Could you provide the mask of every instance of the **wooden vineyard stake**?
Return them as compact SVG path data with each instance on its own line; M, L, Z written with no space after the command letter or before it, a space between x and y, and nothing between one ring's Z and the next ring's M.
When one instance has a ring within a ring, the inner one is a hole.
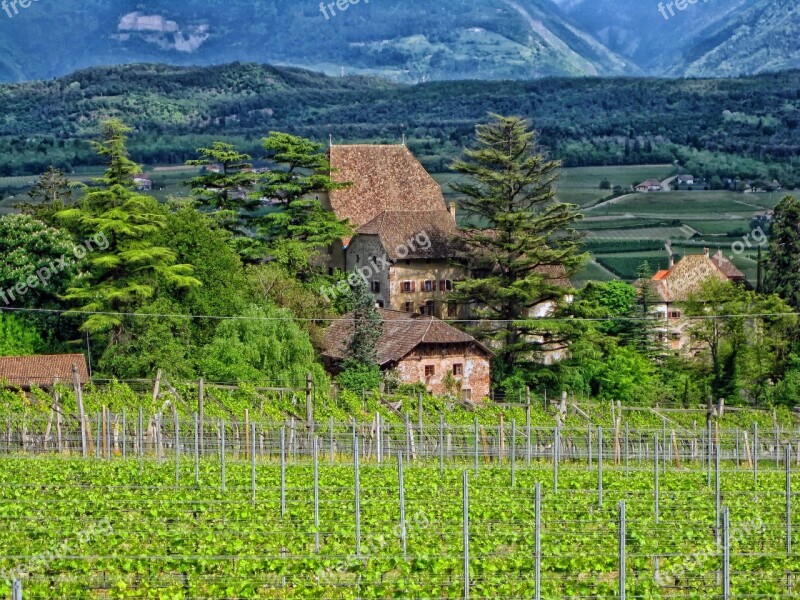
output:
M679 469L681 468L680 458L678 450L677 438L674 428L671 432L672 446L674 459L675 467Z
M748 435L747 430L744 433L744 438L745 452L748 462L748 466L751 470L753 467L753 462L750 447Z
M488 442L486 433L485 429L482 425L480 428L481 440L484 452L484 460L487 464L490 460L490 455Z

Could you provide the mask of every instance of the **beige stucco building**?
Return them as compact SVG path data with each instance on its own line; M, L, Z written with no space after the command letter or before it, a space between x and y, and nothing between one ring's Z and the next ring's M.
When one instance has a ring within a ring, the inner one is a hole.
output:
M691 352L691 338L688 331L689 321L683 317L683 303L689 300L690 296L699 292L704 282L711 280L745 283L745 275L720 251L712 257L708 248L702 254L686 255L676 264L671 264L670 268L656 273L649 283L656 297L656 303L652 311L658 316L660 323L658 334L665 347L674 352Z

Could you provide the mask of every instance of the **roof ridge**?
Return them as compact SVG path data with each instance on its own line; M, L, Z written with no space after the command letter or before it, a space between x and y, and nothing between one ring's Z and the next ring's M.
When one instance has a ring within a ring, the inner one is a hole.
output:
M426 341L427 336L434 322L434 317L430 316L429 315L428 326L425 332L422 337L422 341Z

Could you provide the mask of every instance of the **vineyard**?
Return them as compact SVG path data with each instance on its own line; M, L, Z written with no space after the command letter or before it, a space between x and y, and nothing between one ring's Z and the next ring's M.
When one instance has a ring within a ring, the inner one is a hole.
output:
M618 598L791 598L797 595L800 558L794 550L792 505L800 467L797 428L722 428L713 420L696 427L645 428L617 419L614 428L536 425L523 407L521 420L501 418L496 424L424 423L376 418L372 422L227 420L156 416L152 419L104 412L81 427L73 418L61 423L58 431L47 418L6 419L6 436L0 446L1 596L16 598Z

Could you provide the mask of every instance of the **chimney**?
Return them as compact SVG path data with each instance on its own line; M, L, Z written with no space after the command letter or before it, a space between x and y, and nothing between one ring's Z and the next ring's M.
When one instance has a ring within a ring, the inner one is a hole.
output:
M708 258L709 256L710 258L710 249L708 248L704 248L704 256Z
M669 267L667 268L671 269L674 268L675 265L674 254L670 254L669 259Z
M457 208L457 204L454 202L450 202L449 205L448 210L454 221L456 221Z

